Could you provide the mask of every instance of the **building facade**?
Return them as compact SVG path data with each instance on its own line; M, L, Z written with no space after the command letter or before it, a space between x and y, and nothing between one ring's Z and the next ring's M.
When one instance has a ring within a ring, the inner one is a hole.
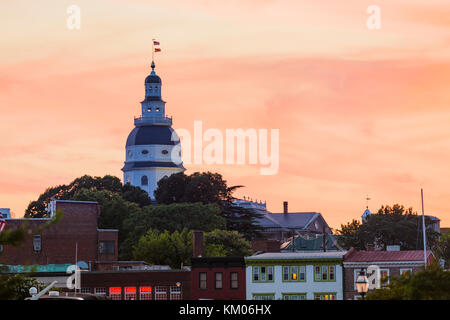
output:
M367 272L371 289L369 292L374 289L377 281L373 278L375 270L374 265L379 269L380 288L387 285L393 277L399 277L408 272L414 273L423 269L425 264L424 251L420 250L416 250L400 251L399 248L392 248L396 251L357 251L352 247L344 257L344 263L343 261L345 282L344 287L344 297L347 301L361 298L356 289L356 280L362 268ZM433 260L433 256L430 250L426 252L427 264L431 264Z
M191 300L191 276L189 270L127 270L125 271L103 271L81 272L81 292L107 296L113 300Z
M118 230L112 229L99 229L97 222L100 211L100 207L97 202L85 201L52 200L49 206L50 218L36 218L6 219L6 229L25 227L29 235L20 247L8 246L2 246L1 263L7 265L28 265L73 264L82 261L85 266L94 261L113 261L118 259ZM56 210L62 210L62 217L57 223L49 225L55 215Z
M193 300L203 300L207 299L222 300L246 300L246 287L245 266L244 257L203 257L201 258L192 258L191 261L191 296Z
M126 143L126 155L124 167L122 168L123 174L124 184L129 183L134 186L138 186L149 194L150 198L154 200L154 192L157 187L157 182L164 177L169 176L174 173L183 172L185 169L182 164L181 157L181 146L179 138L176 133L172 128L172 118L166 117L165 110L165 101L162 100L161 93L162 84L161 79L154 71L155 65L152 61L152 70L149 76L145 80L145 97L141 104L141 115L133 120L135 127L128 136Z
M300 252L278 253L266 253L245 258L246 268L246 285L247 283L246 296L246 300L273 300L277 299L290 300L343 300L343 269L342 265L343 257L346 252L342 252L316 252L306 253Z

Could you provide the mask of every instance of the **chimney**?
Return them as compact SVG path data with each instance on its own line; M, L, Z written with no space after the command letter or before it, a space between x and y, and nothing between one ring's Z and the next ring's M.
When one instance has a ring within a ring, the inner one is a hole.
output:
M193 231L193 257L202 257L203 251L203 231Z
M288 214L288 201L284 201L283 204L283 212L284 214Z

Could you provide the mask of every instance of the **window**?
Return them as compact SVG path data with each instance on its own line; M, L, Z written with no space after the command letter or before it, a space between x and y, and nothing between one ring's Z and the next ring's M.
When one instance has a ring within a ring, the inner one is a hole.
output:
M259 281L259 267L253 267L253 281Z
M81 288L80 291L80 293L91 293L91 289L89 288Z
M159 286L155 287L155 300L167 300L167 291L165 287L157 287Z
M237 289L238 287L238 273L236 272L231 272L230 275L230 288L233 289Z
M286 294L282 294L282 299L285 300L306 300L306 293L290 293Z
M314 269L315 271L314 280L317 281L335 281L336 270L335 269L335 265L316 265Z
M400 275L403 276L409 273L412 273L412 268L401 268L400 271Z
M136 287L125 287L125 300L136 300L137 292Z
M152 287L150 286L142 286L144 287L140 287L140 300L152 300Z
M328 280L328 266L322 266L322 280L324 281Z
M115 250L115 241L100 241L99 244L99 253L102 254L114 254Z
M147 154L150 152L148 150L144 149L143 151L142 149L142 154Z
M33 237L33 246L34 252L40 252L41 250L42 245L41 236L40 234L35 234Z
M336 293L314 293L314 299L317 300L336 300Z
M113 300L121 300L121 294L122 288L120 287L110 287L109 290L109 295L112 301Z
M154 111L159 112L160 110L160 108L156 108L156 110Z
M151 108L147 108L147 112L151 112Z
M94 294L101 295L106 295L106 288L104 287L96 287L98 288L94 288Z
M253 281L256 282L273 282L274 280L273 270L273 266L254 266L253 269Z
M141 177L141 185L145 186L148 185L148 180L147 175L146 177L145 175Z
M283 282L301 281L305 281L306 279L306 268L303 264L302 266L284 266L282 267L283 273Z
M170 289L170 300L181 300L182 298L182 292L181 287L176 286L172 286Z
M386 287L389 283L389 269L380 269L380 275L381 285L382 287Z
M207 289L207 273L205 272L200 272L199 275L199 288L202 289Z
M219 272L217 273L215 273L215 288L218 289L222 289L222 285L223 273Z
M251 295L253 296L253 300L274 300L274 294L272 293L269 293L265 294L255 294Z
M162 154L166 155L167 153L168 155L168 150L162 150Z

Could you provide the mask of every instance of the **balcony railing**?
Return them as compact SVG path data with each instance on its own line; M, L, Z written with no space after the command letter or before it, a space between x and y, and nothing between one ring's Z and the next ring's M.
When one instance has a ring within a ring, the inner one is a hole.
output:
M172 117L149 116L144 117L140 116L138 117L134 117L134 122L135 126L150 125L148 124L159 125L157 124L166 125L172 125Z

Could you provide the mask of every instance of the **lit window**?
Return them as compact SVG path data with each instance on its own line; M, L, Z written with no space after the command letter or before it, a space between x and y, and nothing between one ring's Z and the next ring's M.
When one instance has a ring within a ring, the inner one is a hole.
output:
M294 280L294 281L298 279L298 270L297 266L292 266L291 269L290 276L290 280Z
M222 285L223 273L219 272L217 273L215 273L215 288L218 289L222 289Z
M314 299L317 300L335 300L336 298L336 294L334 293L315 293L314 295Z
M112 301L113 300L121 300L121 293L122 291L121 287L110 287L109 290L109 295Z
M151 112L151 108L147 108L147 112Z
M142 286L144 287L140 287L140 300L152 300L152 287L150 286Z
M136 287L125 287L125 300L136 300L136 293L137 295Z
M160 108L156 108L156 110L154 111L159 112L160 110Z

